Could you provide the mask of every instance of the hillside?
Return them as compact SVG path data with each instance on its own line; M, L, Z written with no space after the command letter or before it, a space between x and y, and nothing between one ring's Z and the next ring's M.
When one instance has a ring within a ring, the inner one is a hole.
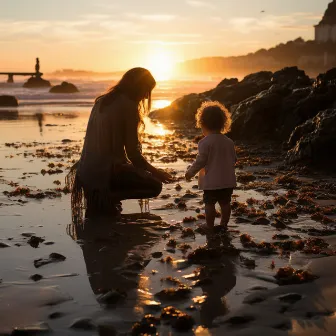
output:
M261 49L255 52L243 56L223 57L211 57L189 60L179 65L179 72L183 74L206 74L232 76L244 76L250 73L267 70L268 71L275 71L281 68L289 66L297 66L306 71L309 75L314 76L331 68L336 66L336 43L317 43L314 41L305 41L301 38L286 43L282 43L270 49Z

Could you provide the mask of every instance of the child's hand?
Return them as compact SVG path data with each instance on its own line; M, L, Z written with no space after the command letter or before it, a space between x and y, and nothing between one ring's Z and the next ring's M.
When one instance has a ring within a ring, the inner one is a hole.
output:
M192 178L192 176L187 172L186 171L185 177L187 181L190 181Z

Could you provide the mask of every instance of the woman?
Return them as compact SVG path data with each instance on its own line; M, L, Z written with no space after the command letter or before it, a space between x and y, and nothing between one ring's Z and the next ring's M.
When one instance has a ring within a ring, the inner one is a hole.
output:
M108 90L108 92L97 98L91 113L88 124L82 154L80 159L68 176L69 187L72 191L72 208L75 210L83 207L83 200L85 199L89 214L93 211L97 213L108 212L117 213L120 209L120 201L127 199L144 199L158 196L162 189L162 184L171 181L172 177L168 173L154 167L143 157L141 144L139 140L139 135L144 127L143 116L150 111L151 103L151 93L157 83L149 71L143 68L134 68L125 73L117 85Z

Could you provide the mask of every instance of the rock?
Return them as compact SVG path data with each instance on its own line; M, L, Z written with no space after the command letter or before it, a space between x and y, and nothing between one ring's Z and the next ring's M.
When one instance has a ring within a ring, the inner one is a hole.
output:
M80 318L73 321L73 322L70 326L71 329L83 330L88 331L96 329L96 327L95 325L90 318Z
M40 77L30 77L27 82L24 83L23 87L26 88L40 88L51 87L51 85L49 81L45 80Z
M288 151L286 159L288 163L304 162L322 166L328 165L329 166L336 167L336 158L334 154L334 148L336 141L336 109L330 109L318 113L315 118L309 120L304 124L297 127L292 134L289 143L289 147L294 147Z
M225 322L230 324L233 325L237 325L246 324L251 322L255 320L255 318L254 316L246 315L236 315L238 316L233 316L226 320Z
M278 297L279 300L285 302L293 304L294 303L302 299L302 295L297 293L289 293Z
M36 282L41 280L42 278L43 280L43 276L39 274L35 274L31 276L30 275L30 279Z
M239 81L238 78L232 78L228 79L226 78L220 82L217 86L217 87L224 86L229 86L233 85L238 84Z
M285 223L278 219L275 219L275 222L271 224L273 226L278 229L286 229L287 227L287 225Z
M49 92L52 93L75 93L79 92L78 88L73 84L66 82L62 82L61 85L57 85L52 87Z
M38 248L39 244L44 242L46 240L40 237L35 236L31 236L27 242L30 246L34 248Z
M42 258L34 260L34 265L37 269L38 268L42 266L46 265L50 263L63 261L67 258L66 257L60 254L56 253L51 253L49 256L49 258L45 258L45 259Z
M336 68L332 68L324 74L320 74L317 78L316 83L318 86L324 86L330 84L336 84Z
M112 290L98 297L98 302L109 305L111 304L115 304L122 300L123 300L127 297L126 293L116 290Z
M294 67L287 67L281 70L274 73L272 79L273 82L278 84L282 84L284 83L288 86L293 89L296 88L307 87L311 85L312 83L311 79L307 76L303 70L299 70L296 66Z
M18 101L14 96L6 95L0 95L0 107L18 107Z
M12 331L11 336L22 336L20 335L27 336L33 336L41 334L49 333L52 331L51 330L48 324L43 322L44 323L40 323L33 325L25 327L17 327Z
M192 329L195 322L193 318L189 315L184 313L180 313L177 317L177 318L172 321L172 327L178 331L182 332L186 332Z
M152 255L153 258L161 258L163 255L163 253L161 252L153 252Z
M65 316L65 313L59 312L54 312L50 314L49 314L48 318L51 319L57 319L62 317Z
M157 329L154 325L150 323L145 321L146 322L138 322L133 325L131 333L132 336L151 335L156 335L157 333Z
M263 91L257 95L241 102L236 106L232 108L232 126L230 135L235 139L244 139L248 140L253 139L275 139L277 135L277 131L283 124L283 120L284 114L282 110L282 101L293 92L292 90L283 85L275 84L267 90ZM259 132L255 132L257 128Z
M270 224L270 220L264 217L260 217L256 219L253 223L253 225L266 225Z
M33 232L24 232L20 234L24 237L26 237L28 238L35 235L35 233Z
M10 245L2 242L0 242L0 248L6 248L10 247Z

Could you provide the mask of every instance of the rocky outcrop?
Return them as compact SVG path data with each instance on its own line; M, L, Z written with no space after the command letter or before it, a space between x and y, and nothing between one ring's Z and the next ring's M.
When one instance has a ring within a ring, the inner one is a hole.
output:
M20 104L18 104L18 100L13 96L7 95L0 95L0 107L16 107Z
M283 69L274 73L272 79L273 83L277 84L284 85L293 89L297 88L301 88L311 86L313 82L312 81L306 74L303 70L299 70L297 67L287 67Z
M284 87L289 94L288 88L292 90L308 86L312 87L312 82L304 71L300 70L296 67L289 67L273 73L268 71L263 71L248 75L240 83L236 78L226 79L220 82L218 86L212 90L199 94L191 94L178 99L169 106L163 109L155 111L150 115L152 118L161 119L186 120L193 120L197 110L203 101L208 100L219 101L232 111L232 107L244 102L250 98L255 100L263 92L268 90L275 85ZM266 95L263 93L262 96Z
M49 92L52 93L76 93L80 91L78 89L74 84L66 82L62 82L61 85L57 85L51 88Z
M190 94L182 97L176 100L168 107L154 111L150 115L151 118L158 119L168 119L177 121L180 120L193 120L198 109L204 101L211 100L219 101L229 107L238 103L267 89L272 86L272 72L260 72L246 76L240 83L236 78L225 79L219 83L218 87L200 94Z
M316 85L319 86L324 86L330 84L336 84L336 68L332 68L334 69L331 69L324 74L320 74L317 78Z
M336 145L336 108L323 111L317 114L314 118L307 121L303 124L297 127L293 132L287 145L291 148L287 154L287 163L295 163L300 162L311 163L315 165L324 166L324 168L336 168L336 159L335 155Z
M38 77L30 77L27 82L24 83L23 87L26 88L42 88L51 87L51 85L49 81L42 79L44 78Z

